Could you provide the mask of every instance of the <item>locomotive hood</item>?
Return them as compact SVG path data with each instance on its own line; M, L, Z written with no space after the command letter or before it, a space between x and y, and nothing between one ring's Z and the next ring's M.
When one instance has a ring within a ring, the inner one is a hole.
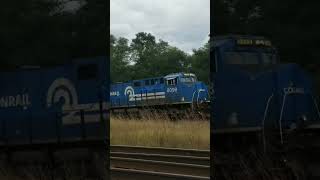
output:
M313 92L312 86L312 82L310 78L306 72L296 64L282 64L284 65L279 65L275 72L277 75L277 79L278 93L284 94L285 93L299 93L312 94Z
M279 123L282 123L283 127L288 128L296 127L303 118L304 124L312 124L312 121L319 120L318 107L314 94L312 80L305 71L296 64L284 64L286 65L281 65L276 69L277 79L276 84L277 90L277 99L279 103L278 109L280 114Z

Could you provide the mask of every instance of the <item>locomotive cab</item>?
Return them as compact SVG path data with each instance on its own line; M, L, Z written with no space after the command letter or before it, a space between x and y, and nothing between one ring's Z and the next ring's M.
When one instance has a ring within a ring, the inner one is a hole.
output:
M213 110L212 108L214 119L213 124L214 124L212 132L215 133L236 132L243 131L256 131L261 129L261 120L263 117L266 101L273 91L273 79L270 75L277 63L276 52L270 41L262 37L236 36L222 36L214 39L212 43L213 47L210 53L215 61L211 63L211 70L216 73L211 73L211 78L213 81L214 90L213 97Z
M264 71L273 67L277 64L277 53L275 49L272 45L270 41L262 37L233 36L221 36L214 39L212 53L211 51L211 56L215 57L215 61L211 63L213 71L226 71L230 69L240 69L244 72L248 72L255 73L260 71Z
M259 159L266 159L267 164L283 170L289 177L283 179L294 179L286 167L309 167L297 173L297 169L293 168L294 177L298 179L310 179L301 177L318 168L313 168L313 156L308 157L301 162L301 155L308 154L306 150L311 149L310 153L317 152L313 149L320 144L318 128L320 128L320 115L317 101L314 95L312 80L303 69L296 64L280 64L277 57L277 53L270 41L262 37L248 36L224 36L213 39L210 54L214 59L210 66L211 74L211 82L214 87L211 110L211 143L213 162L228 162L223 170L218 166L212 165L215 179L225 179L225 172L238 171L226 179L241 179L238 172L242 172L243 164L250 165L246 169L257 169L251 158L262 155ZM261 177L259 170L256 177ZM235 171L237 164L239 168Z
M211 73L214 86L213 105L213 133L237 132L261 132L264 128L277 129L281 135L283 130L296 128L302 118L311 124L318 121L320 116L318 108L313 95L312 84L311 80L305 72L296 64L280 64L277 59L277 53L270 41L262 37L250 36L223 36L214 39L211 55L215 60L211 67L215 73Z
M203 82L198 81L196 75L192 73L176 73L174 74L170 74L164 77L166 80L166 84L167 88L166 93L168 100L177 103L186 103L195 105L200 106L198 105L208 101L208 90L206 86Z

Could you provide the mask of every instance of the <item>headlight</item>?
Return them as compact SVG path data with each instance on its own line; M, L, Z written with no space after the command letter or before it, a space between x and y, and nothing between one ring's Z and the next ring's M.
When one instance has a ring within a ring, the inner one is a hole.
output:
M302 115L300 119L304 121L304 122L307 121L307 116L306 115Z

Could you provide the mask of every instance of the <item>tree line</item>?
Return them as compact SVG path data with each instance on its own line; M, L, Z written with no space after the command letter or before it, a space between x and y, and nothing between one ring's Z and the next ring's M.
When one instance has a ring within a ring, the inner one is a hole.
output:
M70 0L22 0L16 1L2 1L0 8L0 19L1 23L0 34L0 42L1 64L0 69L10 69L22 65L35 65L46 66L59 64L68 62L70 59L97 56L106 56L107 49L108 27L109 26L106 14L108 10L107 1L103 0L72 0L75 5L68 7Z
M140 32L136 34L135 38L131 40L121 37L116 38L114 35L110 35L111 70L111 76L112 82L122 82L134 79L162 76L170 73L181 72L189 72L197 74L198 79L203 81L208 82L209 78L209 44L207 43L197 49L193 49L192 54L189 54L176 47L172 46L167 42L161 39L157 40L155 36L149 33L144 32Z
M208 81L208 72L207 68L209 62L207 53L208 48L207 44L195 50L192 55L186 53L162 40L157 40L152 34L140 33L131 41L119 37L109 36L109 26L106 14L109 2L104 0L71 0L79 4L79 8L70 12L65 10L66 5L70 0L20 0L18 1L3 1L0 7L0 18L1 22L0 37L1 69L8 69L21 65L39 65L44 66L64 63L71 59L82 57L105 56L110 45L112 53L111 77L114 82L150 76L156 76L178 71L195 72L201 80ZM229 34L240 34L261 35L270 38L278 50L281 61L298 63L310 72L316 77L320 77L319 71L320 47L320 24L318 18L320 14L320 1L276 0L215 0L210 24L214 24L214 35Z

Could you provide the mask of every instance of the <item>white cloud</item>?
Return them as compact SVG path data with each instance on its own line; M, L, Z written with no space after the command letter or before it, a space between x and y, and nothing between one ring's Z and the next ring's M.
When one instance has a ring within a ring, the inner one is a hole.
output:
M136 33L141 32L149 32L158 38L169 42L171 45L176 46L186 52L192 52L192 49L201 47L208 38L210 27L210 0L111 0L110 5L111 15L111 33L117 37L121 36L130 39L134 38Z

